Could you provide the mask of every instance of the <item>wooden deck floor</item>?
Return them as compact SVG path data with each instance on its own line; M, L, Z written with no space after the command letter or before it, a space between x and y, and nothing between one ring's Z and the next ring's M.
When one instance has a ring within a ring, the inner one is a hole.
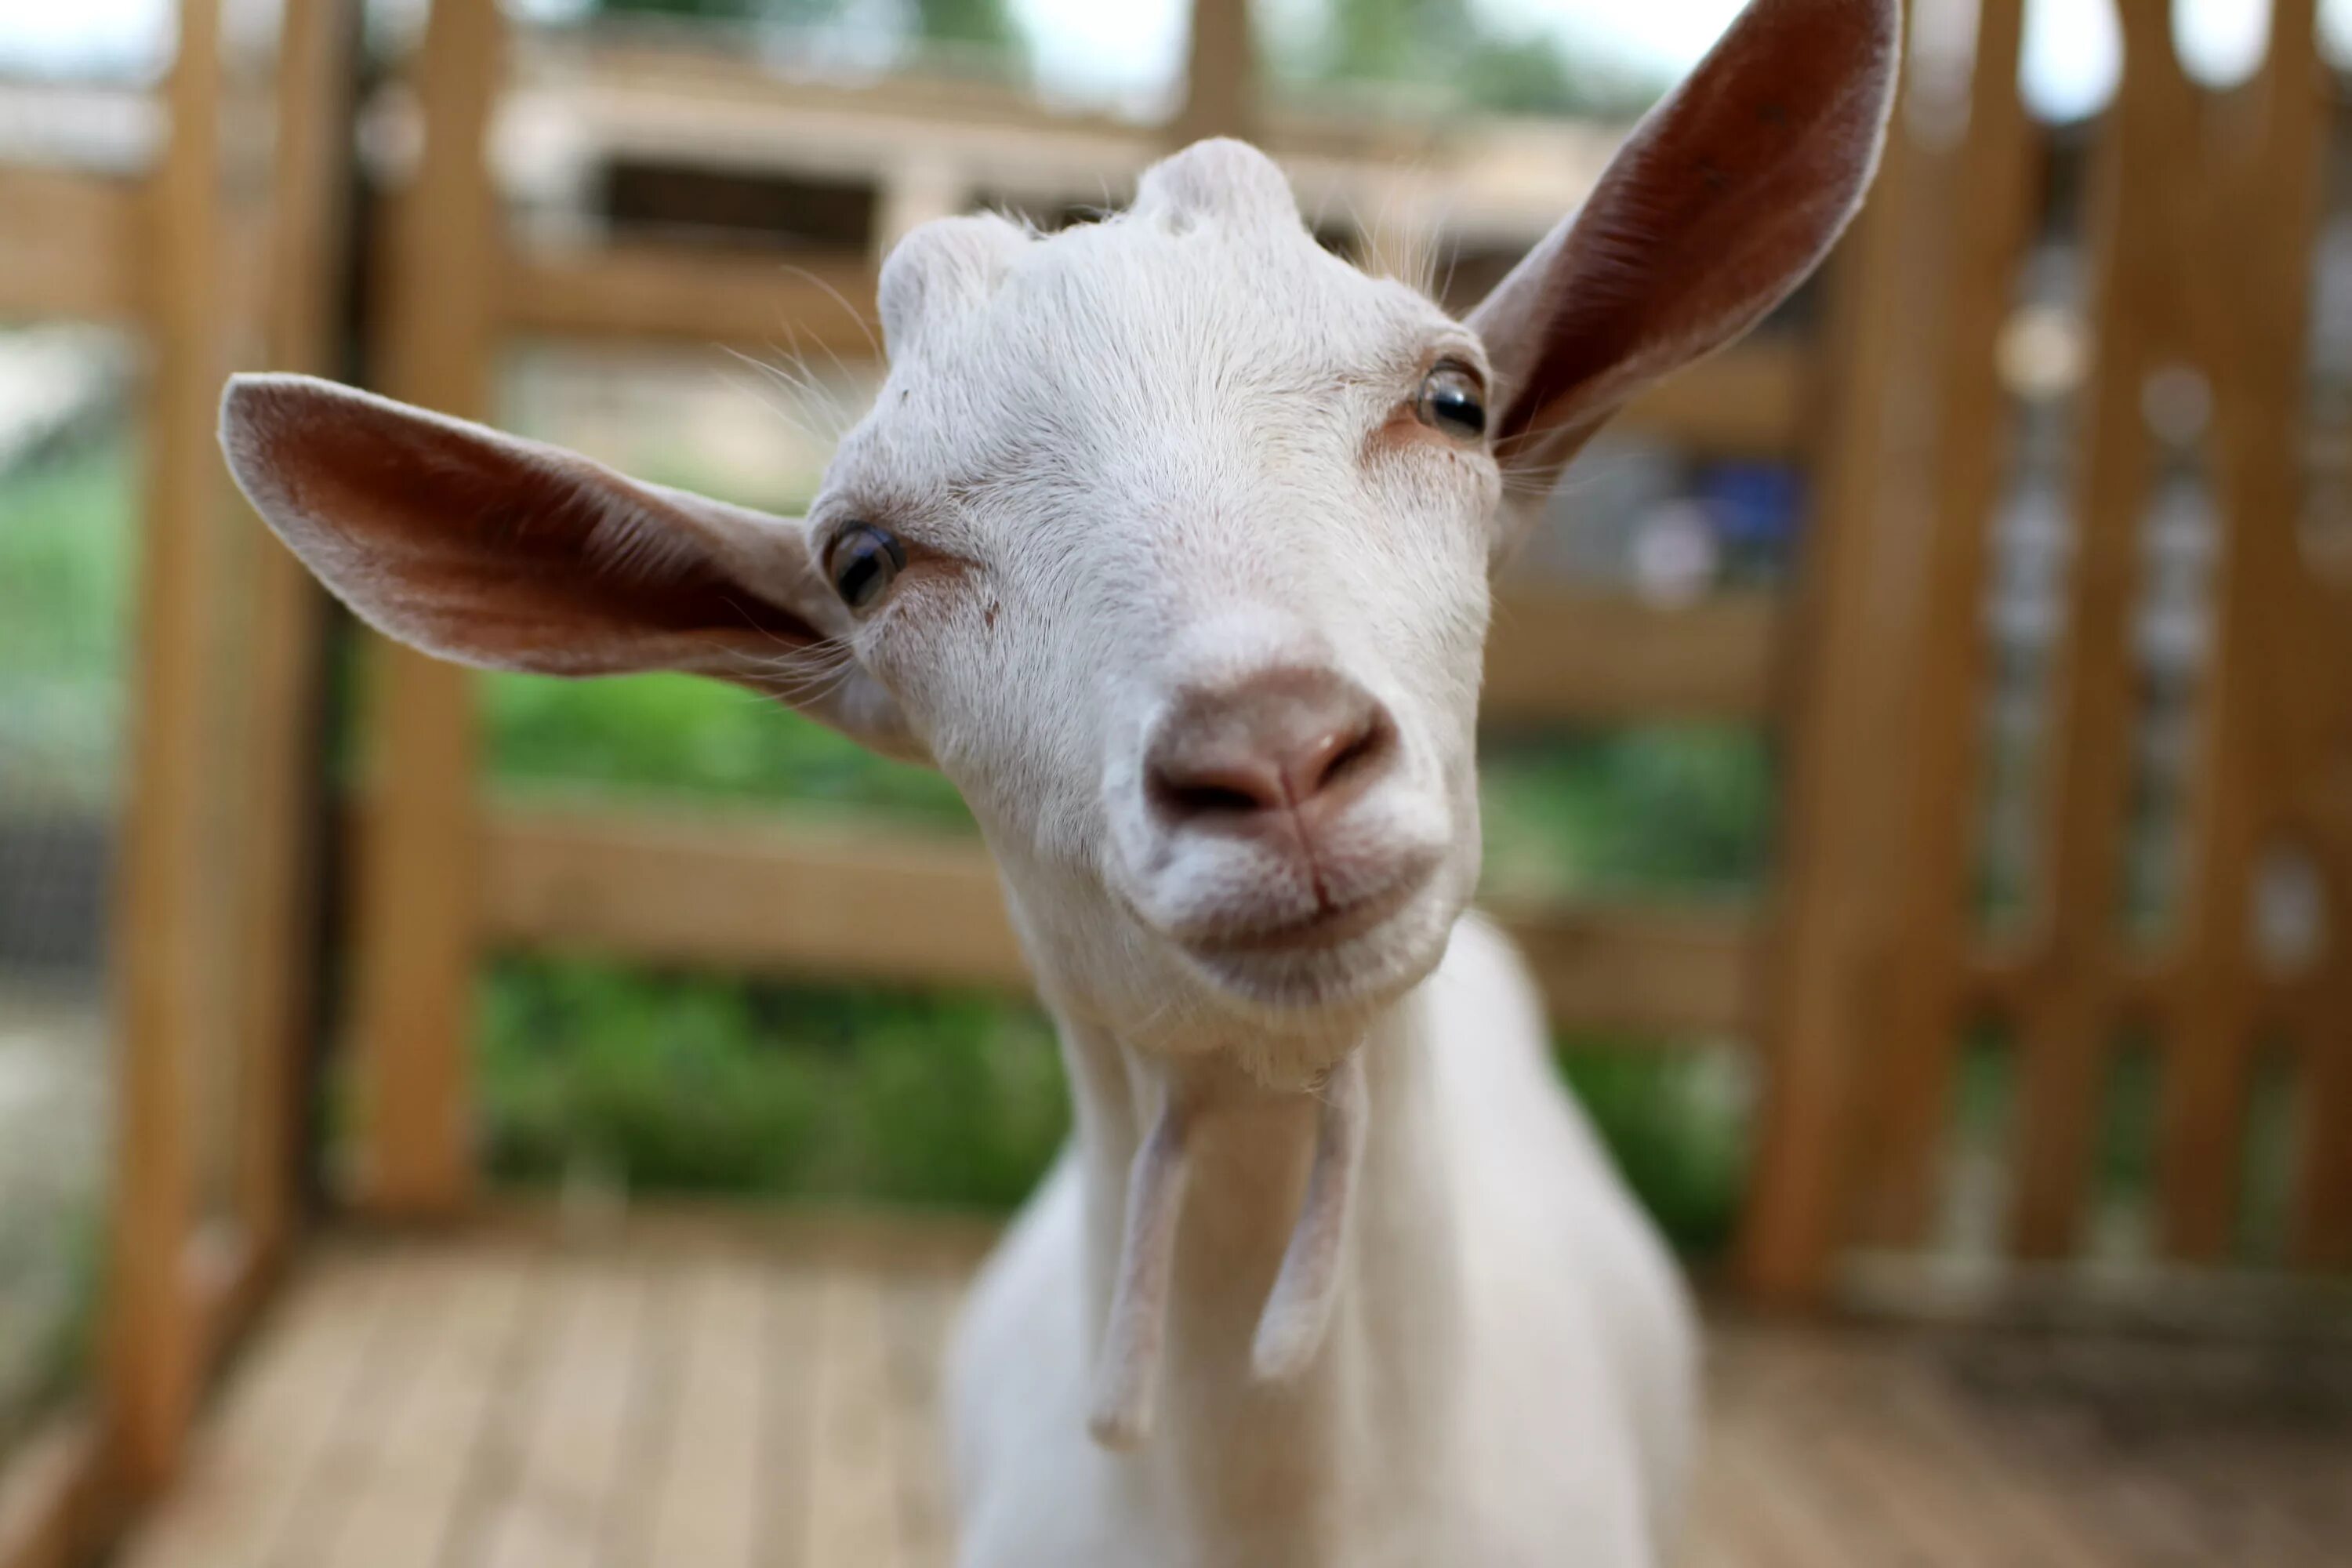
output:
M126 1568L925 1568L949 1562L950 1525L933 1416L940 1342L973 1250L959 1238L734 1226L676 1226L586 1247L509 1233L439 1242L336 1242L319 1249L226 1383L186 1481L122 1554ZM2095 1357L2015 1342L1957 1342L1726 1322L1715 1324L1709 1447L1685 1562L1689 1568L2088 1568L2131 1565L2305 1568L2352 1564L2352 1421L2306 1363L2285 1367L2285 1379L2179 1352Z

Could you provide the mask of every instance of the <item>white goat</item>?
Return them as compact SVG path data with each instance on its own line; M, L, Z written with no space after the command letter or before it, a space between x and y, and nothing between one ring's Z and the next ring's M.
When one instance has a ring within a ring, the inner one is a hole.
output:
M929 224L889 258L879 293L893 366L875 410L846 439L807 519L781 520L629 480L572 455L299 377L240 378L226 397L223 440L246 493L333 590L389 635L466 663L574 675L682 668L769 691L890 752L931 761L961 786L984 829L1063 1045L1076 1100L1075 1142L979 1282L954 1357L950 1404L966 1565L1651 1565L1669 1543L1692 1437L1695 1335L1671 1263L1551 1073L1538 1001L1505 942L1465 911L1480 860L1473 742L1492 573L1567 457L1638 386L1738 335L1809 272L1855 207L1876 157L1897 55L1897 0L1758 0L1689 81L1638 130L1592 196L1465 322L1319 250L1273 163L1237 142L1202 142L1151 169L1128 213L1046 239L994 216Z

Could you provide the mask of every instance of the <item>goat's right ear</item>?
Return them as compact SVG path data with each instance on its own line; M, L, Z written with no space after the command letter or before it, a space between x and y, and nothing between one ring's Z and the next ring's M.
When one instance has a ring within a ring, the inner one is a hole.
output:
M1497 450L1507 469L1549 481L1601 424L1643 385L1738 338L1811 273L1856 209L1874 171L1892 101L1900 47L1901 0L1754 0L1705 59L1633 132L1582 208L1536 247L1470 317L1496 367L1499 395Z
M875 680L825 645L849 629L847 614L810 561L803 523L632 480L575 454L306 376L236 376L223 397L220 437L232 473L260 515L334 594L377 631L431 654L475 667L572 676L676 669L721 678L793 702L855 737L897 756L920 755L892 698Z

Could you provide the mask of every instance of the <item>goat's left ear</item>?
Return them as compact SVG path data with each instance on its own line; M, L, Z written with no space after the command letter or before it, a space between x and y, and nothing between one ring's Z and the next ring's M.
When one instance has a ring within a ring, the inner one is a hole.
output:
M1858 206L1876 164L1892 100L1900 47L1900 0L1754 0L1694 73L1634 130L1584 206L1534 248L1469 318L1488 349L1498 383L1497 448L1507 469L1548 479L1641 386L1738 338L1811 272Z
M232 473L262 517L329 588L378 631L435 656L479 668L577 677L673 669L728 679L782 700L885 752L919 761L921 752L889 694L839 651L850 618L811 562L803 524L628 479L578 455L305 376L234 377L222 402L221 437Z

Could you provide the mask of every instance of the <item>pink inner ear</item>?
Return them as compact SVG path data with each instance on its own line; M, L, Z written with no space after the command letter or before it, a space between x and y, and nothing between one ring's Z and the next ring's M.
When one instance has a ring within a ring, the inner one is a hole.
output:
M1639 384L1725 343L1755 322L1811 271L1853 211L1873 171L1891 93L1901 26L1897 0L1756 0L1689 79L1635 132L1580 214L1530 257L1473 318L1515 384L1498 439L1521 442L1602 416Z
M348 393L262 387L237 410L248 468L268 476L255 498L289 540L365 618L430 650L478 664L564 674L593 674L668 666L723 672L729 661L801 649L820 639L804 619L756 594L719 562L705 524L663 495L571 454Z

